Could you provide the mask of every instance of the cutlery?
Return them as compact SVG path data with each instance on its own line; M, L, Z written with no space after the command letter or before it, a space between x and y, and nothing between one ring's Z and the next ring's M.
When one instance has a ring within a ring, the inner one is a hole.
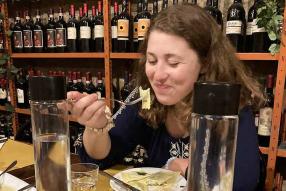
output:
M7 172L8 171L12 168L17 164L17 160L13 161L0 175L0 176Z
M23 191L33 187L35 185L31 184L29 184L20 189L17 191Z
M126 183L119 179L118 179L111 175L103 171L99 171L100 174L111 179L112 180L118 185L123 188L127 190L125 191L140 191L140 190Z

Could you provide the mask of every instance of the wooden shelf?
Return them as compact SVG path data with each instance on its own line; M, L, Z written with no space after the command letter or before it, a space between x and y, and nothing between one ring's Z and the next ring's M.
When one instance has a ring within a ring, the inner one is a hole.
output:
M29 115L31 115L30 109L24 109L16 108L15 111L17 113ZM71 116L69 116L69 121L78 122Z
M11 56L11 58L16 59L23 59L27 58L40 59L65 59L86 58L84 59L93 58L104 58L104 53L97 53L89 52L87 53L13 53Z
M272 55L269 53L236 53L237 57L241 60L252 60L261 61L265 60L266 61L270 61L272 60L277 61L279 58L279 54Z
M268 155L269 148L267 147L259 147L260 151L264 154Z
M104 53L13 53L10 58L17 59L23 59L27 58L38 59L44 58L42 59L71 59L80 58L84 59L93 58L104 58ZM266 60L264 61L270 60L268 61L274 60L278 60L280 54L276 54L272 56L270 53L236 53L237 57L241 60L256 60L261 61ZM139 59L143 56L142 55L141 53L110 53L110 58L113 59Z
M278 157L282 157L286 158L286 149L278 149L277 157L278 155Z
M140 59L142 56L142 54L140 53L110 53L110 58L115 59Z

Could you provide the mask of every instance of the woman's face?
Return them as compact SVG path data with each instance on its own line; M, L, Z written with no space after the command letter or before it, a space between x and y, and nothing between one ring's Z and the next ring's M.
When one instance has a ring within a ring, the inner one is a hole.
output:
M196 52L190 48L187 42L181 37L175 35L171 35L160 31L155 30L150 33L149 39L147 47L145 72L152 87L155 93L157 99L161 104L168 105L173 105L177 103L185 97L192 91L194 83L197 79L200 72L201 66L199 62L198 56Z

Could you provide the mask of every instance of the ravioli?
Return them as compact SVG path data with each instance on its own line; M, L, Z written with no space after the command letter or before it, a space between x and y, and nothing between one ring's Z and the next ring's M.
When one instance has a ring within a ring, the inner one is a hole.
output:
M140 98L142 98L142 109L148 109L148 111L151 107L151 99L150 92L150 88L149 88L145 90L140 86L139 89Z

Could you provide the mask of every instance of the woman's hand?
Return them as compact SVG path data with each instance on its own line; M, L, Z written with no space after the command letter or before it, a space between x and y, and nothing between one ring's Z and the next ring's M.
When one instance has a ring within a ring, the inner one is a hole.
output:
M77 120L80 124L93 128L97 128L99 129L105 127L108 122L105 111L106 107L105 101L99 100L97 94L84 94L74 91L70 91L72 92L68 92L67 97L68 100L72 100L72 103L69 103L68 109L71 113Z
M183 176L185 176L185 171L186 171L189 164L189 159L175 158L171 160L170 160L166 166L167 169L170 170L177 172L181 172L179 173Z

